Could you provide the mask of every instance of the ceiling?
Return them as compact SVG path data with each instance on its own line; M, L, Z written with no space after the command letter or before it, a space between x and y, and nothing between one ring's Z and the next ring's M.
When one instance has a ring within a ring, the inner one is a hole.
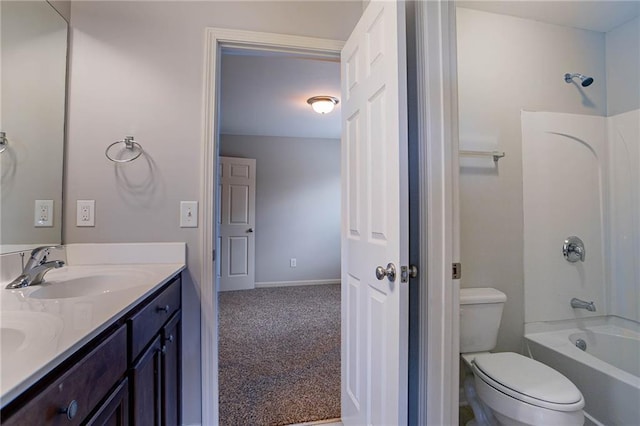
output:
M494 1L473 0L457 2L457 6L495 13L504 14L554 24L602 32L606 32L640 15L640 1L635 0L621 1L587 1L583 0L563 1L547 1L543 0L533 1L516 0L506 1Z
M340 98L340 64L338 58L327 58L309 57L284 53L252 52L233 50L224 50L222 59L221 102L220 128L222 134L276 136L285 137L340 138L340 104L330 113L323 115L314 112L306 102L309 97L320 95L328 95Z
M312 96L327 95L340 98L340 66L338 57L308 57L285 52L263 52L249 51L235 48L223 50L222 70L221 109L220 121L222 134L277 136L284 137L340 138L340 103L332 113L321 115L314 112L305 101ZM586 1L582 0L568 1L496 1L473 0L457 2L458 6L595 31L606 32L640 15L640 1Z

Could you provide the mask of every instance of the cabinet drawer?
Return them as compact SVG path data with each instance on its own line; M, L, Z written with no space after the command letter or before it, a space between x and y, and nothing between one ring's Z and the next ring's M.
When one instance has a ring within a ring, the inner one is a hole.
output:
M58 378L28 402L17 412L8 419L3 419L3 426L22 425L79 425L107 394L112 387L122 378L127 368L126 349L126 328L122 326L72 366ZM68 415L60 411L70 407Z
M158 295L141 310L129 319L128 323L130 328L129 361L133 362L153 337L173 314L179 308L180 302L180 280L177 280Z

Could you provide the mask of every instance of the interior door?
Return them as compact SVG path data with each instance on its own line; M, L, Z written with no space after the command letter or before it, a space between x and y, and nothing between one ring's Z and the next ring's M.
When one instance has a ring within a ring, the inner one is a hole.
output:
M220 209L219 216L219 236L218 247L220 258L218 273L220 286L219 291L242 290L255 288L255 179L256 159L225 157L220 157L219 171L220 175L218 192Z
M342 418L344 425L407 425L408 285L402 282L401 267L408 264L408 184L405 31L404 3L392 1L371 1L342 50L342 195ZM391 277L391 268L386 265L395 266L397 276Z

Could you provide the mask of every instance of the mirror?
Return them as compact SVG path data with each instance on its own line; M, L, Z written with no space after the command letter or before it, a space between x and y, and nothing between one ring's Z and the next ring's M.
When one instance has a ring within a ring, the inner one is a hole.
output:
M0 6L0 74L0 132L4 132L6 143L0 145L0 254L24 250L38 245L60 244L62 240L62 195L67 55L67 23L47 1L1 1Z

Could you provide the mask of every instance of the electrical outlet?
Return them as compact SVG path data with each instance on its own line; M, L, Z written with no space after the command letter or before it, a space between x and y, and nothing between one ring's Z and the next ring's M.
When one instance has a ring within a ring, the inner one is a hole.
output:
M297 259L295 258L291 258L290 261L290 266L291 268L295 268L297 265Z
M81 227L91 227L95 226L95 200L77 200L77 221L76 226Z
M53 227L53 200L35 200L34 225L36 227Z
M198 201L180 201L180 227L191 227L196 228L198 225Z

